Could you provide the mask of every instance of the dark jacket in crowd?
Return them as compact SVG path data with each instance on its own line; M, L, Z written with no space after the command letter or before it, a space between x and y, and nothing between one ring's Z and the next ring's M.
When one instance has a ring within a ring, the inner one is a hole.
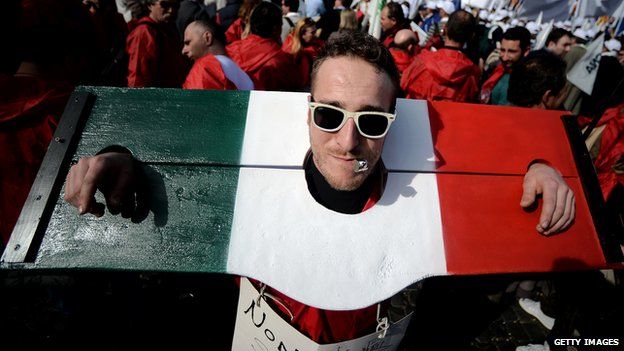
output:
M216 13L216 4L204 5L203 1L197 0L184 0L180 3L180 7L177 16L176 25L180 34L180 38L183 40L185 28L191 23L196 20L208 20L215 17Z
M238 12L242 2L241 0L227 0L226 6L220 9L218 12L219 23L224 32L228 29L231 24L238 18Z

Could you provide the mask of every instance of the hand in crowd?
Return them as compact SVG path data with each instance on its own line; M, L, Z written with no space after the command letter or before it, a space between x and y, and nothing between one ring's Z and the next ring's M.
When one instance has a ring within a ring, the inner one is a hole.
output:
M546 235L554 234L562 231L568 228L572 223L575 217L575 196L558 171L542 163L536 163L531 165L524 178L523 189L523 193L520 205L524 208L532 206L535 202L538 195L542 195L543 201L542 209L539 221L535 229L540 233Z
M64 199L72 205L78 208L79 214L91 213L98 217L102 217L106 206L110 213L115 215L120 213L125 218L129 218L142 211L146 208L144 192L141 187L140 176L140 171L136 166L132 155L126 153L110 152L91 157L81 158L77 164L72 166L67 176ZM102 191L107 206L96 201L95 194L97 190Z

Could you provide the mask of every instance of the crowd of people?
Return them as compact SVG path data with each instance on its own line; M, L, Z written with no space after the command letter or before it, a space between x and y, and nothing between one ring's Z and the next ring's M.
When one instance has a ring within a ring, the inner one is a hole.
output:
M5 33L18 33L6 41L9 54L0 58L0 139L2 168L0 174L0 249L6 245L70 93L77 84L139 88L148 87L195 89L240 90L310 91L321 64L315 62L319 55L349 56L325 51L328 44L344 43L345 38L373 39L365 34L374 23L375 12L368 1L334 0L228 0L219 7L196 0L124 0L117 5L113 0L56 1L52 0L7 1L6 10L0 17ZM493 11L456 7L452 1L427 1L417 6L415 1L385 3L379 15L380 37L377 42L387 49L393 62L382 64L397 86L393 96L420 99L565 110L579 116L579 126L594 128L588 142L608 210L616 215L624 213L624 54L621 37L615 37L613 19L575 19L550 25L518 18L513 5ZM588 95L565 77L587 51L587 45L602 34L605 38L592 93ZM536 284L524 280L516 290L530 296ZM479 346L479 339L462 341L474 348ZM323 342L335 342L334 338L321 333ZM453 299L456 295L446 292L440 298ZM565 333L579 325L565 325ZM448 287L446 281L429 283ZM375 311L365 310L365 315L373 315Z

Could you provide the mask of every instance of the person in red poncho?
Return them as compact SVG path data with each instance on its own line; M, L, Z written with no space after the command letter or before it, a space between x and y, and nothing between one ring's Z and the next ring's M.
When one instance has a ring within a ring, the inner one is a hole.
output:
M609 202L614 194L619 190L620 195L623 195L624 187L624 103L606 110L598 122L597 127L602 130L601 133L600 142L596 144L598 148L597 156L594 161L599 180L604 198ZM622 210L622 202L619 203L620 210Z
M528 54L530 50L531 41L531 34L525 27L512 27L505 32L501 41L500 58L500 64L496 67L491 75L483 84L481 89L480 98L481 103L497 105L508 105L507 95L507 91L509 84L509 77L515 63Z
M279 41L282 24L282 12L280 8L270 2L262 2L254 8L250 17L250 34L245 38L230 44L226 48L228 54L250 77L254 83L255 88L259 90L279 90L286 91L298 89L302 86L298 71L294 63L292 55L282 51Z
M242 39L245 36L249 34L245 32L246 25L249 21L250 16L252 11L262 0L244 0L238 11L238 17L227 29L225 33L226 43L229 44Z
M283 51L293 55L296 65L299 69L300 81L301 86L306 87L310 85L310 76L313 62L323 46L323 41L316 37L316 23L308 18L298 21L292 33L288 35L282 47Z
M245 72L244 72L227 56L224 43L225 39L223 33L218 26L209 21L201 20L197 20L189 24L185 30L184 35L184 46L181 53L195 62L188 75L183 85L183 89L247 90L254 90L254 84Z
M402 29L410 29L409 24L404 15L403 9L399 3L393 2L388 2L383 8L380 15L380 24L383 31L381 41L385 47L390 47L394 40L394 38L397 32Z
M446 25L444 41L445 46L436 52L428 51L423 51L405 71L401 80L401 86L404 90L408 98L438 100L462 102L476 102L479 90L478 86L480 70L461 50L464 45L473 35L476 25L475 18L468 12L459 9L451 15Z
M418 36L412 31L404 28L396 33L393 44L389 48L390 53L391 53L399 71L402 74L407 69L414 59L415 56L420 52L420 48L418 45Z
M9 74L0 74L0 252L7 243L24 204L75 83L90 84L90 79L96 75L90 64L94 58L93 41L94 31L89 22L88 13L78 2L59 2L51 0L30 0L21 2L15 23L18 28L12 28L17 40L16 52L19 62L17 69ZM66 13L74 13L72 20L66 20ZM75 45L84 41L85 45Z
M176 27L173 24L179 4L179 0L148 0L149 15L141 18L128 36L126 44L126 51L129 57L127 83L129 87L181 87L187 72L188 62L181 53L181 45Z

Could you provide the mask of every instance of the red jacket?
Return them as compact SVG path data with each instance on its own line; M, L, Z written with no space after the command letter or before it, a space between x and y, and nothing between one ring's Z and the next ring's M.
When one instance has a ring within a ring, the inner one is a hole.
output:
M231 81L227 79L220 63L214 55L208 54L196 60L188 75L182 87L186 89L225 90L237 90L236 86Z
M599 122L598 126L605 125L600 141L599 152L597 157L594 162L602 192L606 201L618 184L624 187L624 173L618 173L615 169L615 165L619 163L620 165L624 164L624 103L616 107L606 110Z
M401 86L408 98L464 102L476 101L479 90L478 86L480 70L465 54L458 50L443 48L435 52L425 51L418 55L404 73L401 80Z
M389 50L393 58L398 69L400 74L402 74L412 62L414 60L414 56L406 50L395 47L390 47Z
M71 92L71 87L58 84L53 85L37 78L0 75L0 151L0 208L0 237L4 245L8 240L32 185L61 115Z
M228 28L225 34L227 43L232 43L236 41L241 40L243 31L244 31L244 25L241 18L239 18L233 22L232 23Z
M315 60L325 43L320 39L316 38L311 43L306 46L302 47L300 51L293 57L295 65L298 68L300 81L299 84L301 87L310 86L310 78L313 60ZM286 38L282 46L282 50L291 55L292 37L292 32Z
M491 94L494 88L498 82L507 72L502 64L499 64L494 70L490 77L486 80L482 86L480 96L480 102L486 104L490 102Z
M238 64L241 69L247 73L252 80L257 90L276 90L287 91L296 89L302 86L299 77L298 71L294 64L292 55L283 52L280 45L275 39L264 38L251 34L246 38L227 45L226 49L231 59Z
M126 44L126 51L129 57L128 75L127 79L129 87L181 87L187 72L188 62L181 52L182 47L176 28L172 25L164 23L158 23L147 16L140 19L136 26L128 36Z

